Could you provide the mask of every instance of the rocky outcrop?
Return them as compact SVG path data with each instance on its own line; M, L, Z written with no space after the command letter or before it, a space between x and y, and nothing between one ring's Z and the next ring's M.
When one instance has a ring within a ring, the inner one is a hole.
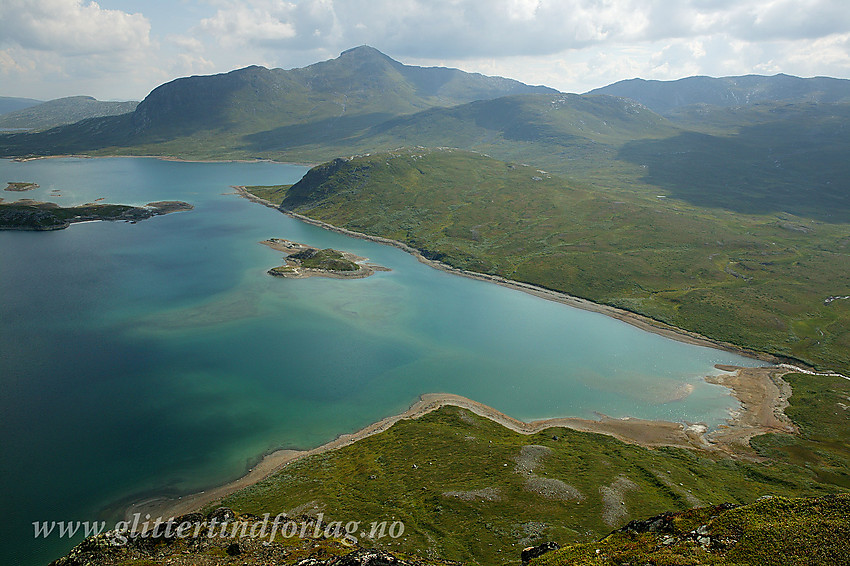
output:
M560 545L554 542L547 542L540 545L526 548L522 550L521 556L522 564L527 565L532 560L552 551L560 549Z

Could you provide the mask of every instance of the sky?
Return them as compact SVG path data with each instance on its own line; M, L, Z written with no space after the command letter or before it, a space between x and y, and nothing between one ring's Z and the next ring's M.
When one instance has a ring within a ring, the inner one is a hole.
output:
M46 99L85 94L104 100L140 100L158 85L181 76L220 73L254 64L289 69L336 57L343 50L365 43L406 64L455 67L466 71L510 77L530 84L543 84L567 92L582 92L627 78L671 80L694 75L784 74L850 78L850 6L843 0L147 0L0 0L0 95Z

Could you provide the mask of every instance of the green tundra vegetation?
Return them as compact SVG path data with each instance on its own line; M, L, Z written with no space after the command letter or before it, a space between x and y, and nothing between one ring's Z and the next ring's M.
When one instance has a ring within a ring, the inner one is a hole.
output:
M850 275L849 234L845 224L780 210L742 211L701 206L660 194L651 198L614 189L603 191L586 182L571 181L531 166L507 163L479 154L457 150L407 149L336 161L314 168L296 185L248 189L293 211L348 229L398 240L422 250L425 255L459 268L499 275L615 306L740 347L801 360L816 367L847 372L850 367L850 301L830 297L845 296Z
M311 248L307 248L296 253L288 255L286 258L288 264L273 268L268 272L273 275L285 275L290 274L296 271L296 266L307 269L312 269L331 272L354 272L361 269L358 264L345 258L344 253L330 248L318 250ZM290 263L291 259L295 261Z
M573 564L573 557L595 556L595 548L604 548L607 558L626 552L651 554L658 545L650 535L615 534L601 547L595 542L629 521L657 514L725 503L749 504L766 495L778 497L721 516L710 523L710 534L718 540L735 532L741 543L730 550L735 560L704 552L694 540L671 546L667 555L681 554L689 560L645 561L656 564L778 564L774 556L785 556L789 564L818 564L806 561L811 547L837 558L836 545L848 550L847 496L815 502L791 502L787 497L818 496L850 490L850 431L847 407L850 381L799 374L790 377L796 392L788 412L801 429L801 436L777 435L756 437L758 448L773 457L765 462L739 460L683 449L646 449L605 436L554 427L526 436L463 409L448 406L414 420L401 421L385 431L338 450L301 459L257 484L229 496L220 503L240 513L324 514L325 520L404 521L404 536L397 539L361 540L361 544L398 552L484 564L517 563L522 547L548 541L580 546L546 558L545 564ZM709 508L686 513L676 521L677 537L704 524L720 512ZM617 560L592 564L624 564L630 560ZM788 553L773 555L778 546Z
M355 263L346 259L342 252L332 249L327 249L317 250L310 249L290 255L287 259L294 259L299 260L302 267L310 269L316 269L332 271L357 271L360 267Z

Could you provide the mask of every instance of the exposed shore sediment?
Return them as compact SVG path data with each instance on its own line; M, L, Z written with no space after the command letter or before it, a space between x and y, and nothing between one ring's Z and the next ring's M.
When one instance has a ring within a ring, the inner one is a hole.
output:
M381 420L353 433L341 435L332 441L311 450L279 450L267 455L244 476L227 484L177 499L161 498L139 502L128 509L125 516L130 517L135 513L149 514L153 517L172 517L194 511L264 479L292 462L310 456L345 447L370 436L384 431L400 420L417 418L445 406L461 407L522 434L533 434L549 428L562 427L584 432L608 435L625 442L650 448L672 447L719 452L735 458L755 458L746 441L756 435L771 432L793 433L797 430L783 412L791 389L780 377L791 370L776 367L748 368L721 366L728 373L712 378L712 382L729 387L742 404L741 409L726 424L711 432L703 425L628 418L611 418L601 414L597 420L567 417L546 419L527 423L509 416L493 408L462 396L441 393L423 395L405 412Z

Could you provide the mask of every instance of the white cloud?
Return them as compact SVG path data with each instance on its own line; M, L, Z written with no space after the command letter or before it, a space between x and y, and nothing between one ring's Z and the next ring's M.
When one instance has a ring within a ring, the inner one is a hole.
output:
M327 59L350 47L367 43L408 64L450 66L580 92L628 77L672 79L694 74L717 75L784 72L792 74L850 77L850 13L844 0L193 0L100 0L100 4L83 0L0 0L0 79L18 95L47 96L24 85L40 84L43 91L62 84L61 93L140 98L160 83L183 75L222 72L253 64L291 68Z
M257 45L269 47L286 46L297 40L303 50L331 39L334 25L333 5L330 1L317 0L295 3L271 0L259 0L251 2L228 2L227 6L221 8L211 17L203 19L198 29L212 36L225 45Z
M408 55L431 56L447 55L468 56L550 53L603 40L608 34L622 26L618 11L588 0L493 0L486 2L475 0L303 0L296 3L276 0L225 1L212 16L203 20L198 28L222 41L234 44L275 47L302 50L323 47L337 51L363 43L375 44L385 49Z
M56 52L63 55L113 54L117 52L134 52L150 46L150 22L140 14L129 14L116 10L104 10L95 2L83 2L79 0L4 0L0 5L0 44L15 45L28 49Z
M799 41L782 47L783 58L788 64L789 72L801 74L805 76L822 75L842 76L850 67L850 33L846 33L817 39L813 41Z
M12 85L20 93L41 98L52 98L77 94L101 94L90 91L93 85L101 87L106 83L120 84L125 98L138 97L138 90L133 95L128 91L133 87L138 88L141 81L138 75L149 69L148 57L156 47L150 36L151 24L142 14L130 14L119 10L105 9L95 2L85 2L78 0L1 0L0 5L0 48L3 52L0 73L4 83Z
M106 8L95 2L76 0L0 0L0 79L4 86L0 95L19 95L47 99L79 94L89 94L105 99L140 99L156 86L179 75L210 71L216 67L204 55L205 48L198 39L190 36L170 36L160 41L153 37L150 19L141 14Z
M596 45L641 42L724 34L743 40L816 38L850 29L850 12L841 0L742 0L738 2L695 0L490 0L307 0L288 2L280 0L222 0L213 16L202 21L200 29L227 43L303 50L321 47L337 51L366 42L402 55L425 57L477 58L485 56L546 55Z

